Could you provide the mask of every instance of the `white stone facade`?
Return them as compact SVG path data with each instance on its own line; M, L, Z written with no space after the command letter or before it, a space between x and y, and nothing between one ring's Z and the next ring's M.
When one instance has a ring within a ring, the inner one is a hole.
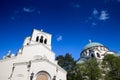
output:
M45 32L34 29L32 35L33 36L27 37L24 41L23 46L18 52L16 56L12 55L11 57L9 53L6 57L5 55L1 61L0 59L0 80L66 80L66 76L67 72L58 65L56 60L55 59L55 54L51 49L51 34L45 33Z

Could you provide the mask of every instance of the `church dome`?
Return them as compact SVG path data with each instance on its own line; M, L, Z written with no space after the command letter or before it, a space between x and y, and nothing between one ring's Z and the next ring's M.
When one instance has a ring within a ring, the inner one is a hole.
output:
M82 58L78 60L76 64L80 64L84 63L87 59L86 58Z
M103 44L96 42L91 42L87 44L83 49L84 50L88 48L94 47L97 46L105 46Z

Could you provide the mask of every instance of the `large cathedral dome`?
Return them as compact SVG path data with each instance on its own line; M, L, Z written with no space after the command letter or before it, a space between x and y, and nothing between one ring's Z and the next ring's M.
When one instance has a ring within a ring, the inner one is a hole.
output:
M90 42L86 45L85 46L80 54L80 57L78 61L77 60L77 64L80 64L84 62L84 61L89 59L93 57L96 58L96 59L101 61L104 57L106 54L115 54L113 52L109 51L109 49L102 44L98 42L94 42L88 41Z
M91 42L86 45L85 46L83 49L84 50L92 47L99 46L105 46L103 44L96 42Z
M85 46L80 54L81 58L85 58L90 59L88 58L94 57L98 59L103 59L103 58L107 51L108 52L109 51L108 48L107 48L102 44L98 42L91 42L91 41L86 45Z

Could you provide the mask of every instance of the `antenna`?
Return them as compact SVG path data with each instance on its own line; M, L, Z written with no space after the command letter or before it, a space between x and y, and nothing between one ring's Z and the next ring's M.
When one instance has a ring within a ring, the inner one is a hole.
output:
M93 42L91 41L93 40L89 39L89 43Z

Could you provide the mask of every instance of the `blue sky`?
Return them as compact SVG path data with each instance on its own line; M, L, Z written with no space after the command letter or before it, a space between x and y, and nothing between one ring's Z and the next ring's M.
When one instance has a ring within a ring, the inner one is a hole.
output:
M88 42L89 38L90 39L94 42L99 42L106 46L111 50L116 52L120 52L120 15L120 0L0 0L0 51L0 57L1 57L6 54L10 49L12 53L17 53L18 49L22 47L22 45L24 38L31 35L33 29L43 29L44 31L52 34L52 48L53 50L56 54L56 56L61 55L63 55L68 52L69 53L76 59L78 59L83 48Z

